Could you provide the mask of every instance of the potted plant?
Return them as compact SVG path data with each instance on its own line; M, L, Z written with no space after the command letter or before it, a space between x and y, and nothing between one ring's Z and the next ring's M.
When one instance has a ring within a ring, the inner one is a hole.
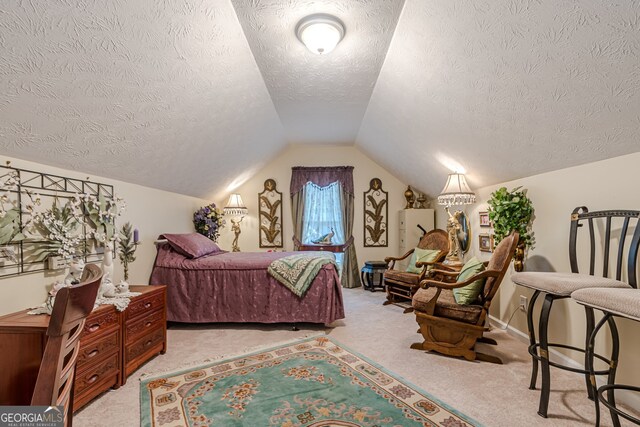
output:
M492 221L495 234L495 240L496 244L509 234L514 230L519 233L519 243L514 256L514 268L517 272L523 270L524 255L527 248L533 248L535 241L532 225L534 218L534 210L532 202L526 195L527 190L520 187L515 188L508 192L506 187L502 187L492 193L488 202L489 208L489 219Z

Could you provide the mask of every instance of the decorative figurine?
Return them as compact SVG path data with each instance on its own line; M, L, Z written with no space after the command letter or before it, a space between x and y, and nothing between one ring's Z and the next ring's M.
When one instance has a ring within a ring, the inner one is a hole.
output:
M244 217L243 215L239 220L232 218L230 220L232 224L232 228L231 228L234 233L234 238L232 242L232 251L235 252L239 252L240 250L238 244L238 240L241 233L240 223L241 223Z
M333 237L335 233L333 228L330 228L330 232L324 235L313 241L314 244L319 244L330 245L332 242L332 237Z
M407 189L404 193L405 198L407 202L407 203L404 209L412 209L415 200L415 196L413 191L412 191L410 186L409 185Z

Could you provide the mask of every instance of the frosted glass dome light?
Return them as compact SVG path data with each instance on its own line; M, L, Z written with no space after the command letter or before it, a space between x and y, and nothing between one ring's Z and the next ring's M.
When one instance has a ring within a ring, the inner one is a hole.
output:
M342 22L337 18L331 15L323 14L315 14L303 18L298 24L296 28L296 34L300 41L312 52L319 55L331 52L342 39L345 33L345 28Z

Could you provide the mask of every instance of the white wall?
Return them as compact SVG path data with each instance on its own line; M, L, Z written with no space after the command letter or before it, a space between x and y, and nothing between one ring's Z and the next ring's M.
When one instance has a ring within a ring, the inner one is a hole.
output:
M147 284L150 275L156 252L153 242L162 232L193 232L192 215L197 208L209 202L205 200L91 175L91 180L113 185L115 193L124 198L127 204L125 212L117 220L118 227L128 221L140 230L140 237L143 242L136 251L136 261L130 265L129 284ZM39 305L44 301L49 285L59 277L54 274L41 272L0 279L0 315ZM81 179L88 178L86 173L55 168L41 164L3 157L2 162L10 160L13 167ZM116 259L115 282L123 278L123 270L118 259Z
M485 233L489 229L479 227L478 212L487 210L487 201L491 193L501 186L505 186L510 190L518 186L526 187L535 209L535 220L533 226L537 242L534 249L529 251L524 269L537 269L537 262L531 260L535 255L538 262L547 260L553 269L560 272L570 272L568 247L570 215L575 207L586 206L590 211L614 209L640 209L640 194L635 176L640 159L640 152L628 155L538 175L487 187L476 189L477 203L466 210L472 221L473 238L472 249L465 259L475 255L480 259L487 260L491 254L478 251L478 233ZM579 347L584 347L585 318L583 308L570 300L554 302L550 323L549 341L566 342ZM511 268L491 306L491 314L505 323L516 310L510 325L522 332L527 332L525 312L517 311L520 294L530 298L532 292L516 285L510 280ZM640 384L640 372L636 368L640 345L636 337L640 329L640 324L624 320L618 320L622 349L618 375L625 383ZM438 215L439 227L446 227L443 215ZM598 346L606 355L605 342L609 341L605 338ZM579 354L568 354L581 364Z
M243 220L239 244L241 251L267 251L259 248L258 223L258 193L263 191L265 180L269 178L275 179L278 191L283 192L283 221L285 250L293 250L292 240L293 232L289 187L291 178L291 167L296 166L354 166L354 187L355 197L354 220L354 236L358 259L360 265L366 260L382 260L385 256L398 256L398 212L406 203L403 193L408 187L353 146L310 146L294 145L286 150L248 181L233 191L239 193L250 212ZM364 248L363 243L363 192L369 189L370 180L376 177L381 179L383 189L389 193L389 245L385 248ZM221 232L220 245L228 250L231 246L232 234L229 225ZM216 201L221 208L227 200Z

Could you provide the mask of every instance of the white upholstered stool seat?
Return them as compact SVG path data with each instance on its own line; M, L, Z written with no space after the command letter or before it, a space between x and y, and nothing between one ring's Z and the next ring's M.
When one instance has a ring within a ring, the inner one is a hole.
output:
M573 273L545 272L523 272L519 273L515 273L511 276L511 280L515 283L521 286L547 293L560 296L570 296L574 292L581 289L600 288L612 289L617 288L632 289L629 284L616 280L608 278L594 276L585 274Z
M638 321L640 321L640 290L632 288L628 289L601 289L594 288L578 290L571 294L571 298L581 304L616 315Z

